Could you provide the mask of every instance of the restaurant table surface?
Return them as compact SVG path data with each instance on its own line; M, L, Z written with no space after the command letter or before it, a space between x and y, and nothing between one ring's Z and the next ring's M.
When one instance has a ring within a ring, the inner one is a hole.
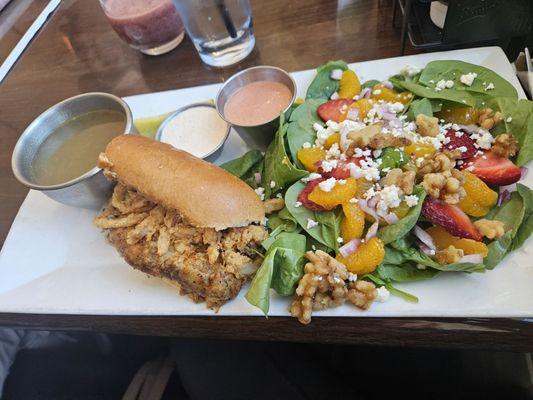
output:
M27 189L17 182L11 171L11 153L18 138L26 126L39 114L60 100L83 92L102 91L124 96L222 82L237 71L259 64L275 65L289 71L313 68L327 60L338 59L354 62L399 56L400 32L392 28L392 0L292 0L252 1L256 46L251 55L237 66L221 69L210 68L201 62L191 41L187 38L173 52L157 57L144 56L121 42L107 21L96 0L63 0L60 6L0 86L0 244L3 243L19 207L27 193ZM0 313L0 325L44 329L81 330L149 335L345 343L434 347L481 348L524 351L533 349L533 326L530 321L517 319L359 318L316 318L307 326L302 326L294 318L223 317L119 316L64 315ZM43 8L47 1L37 0L32 10ZM0 38L0 50L10 45L5 38Z

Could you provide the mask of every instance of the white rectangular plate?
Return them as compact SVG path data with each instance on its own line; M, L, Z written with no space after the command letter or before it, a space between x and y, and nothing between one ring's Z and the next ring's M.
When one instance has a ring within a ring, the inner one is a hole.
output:
M51 200L39 192L30 191L22 205L0 254L0 312L131 315L216 315L203 304L196 304L159 280L132 269L120 258L114 248L107 244L103 234L91 223L95 213L62 205ZM393 296L387 303L376 303L367 311L360 311L349 305L316 313L325 316L376 316L499 317L533 317L533 297L530 293L533 283L533 243L530 239L522 248L506 258L495 270L482 274L447 273L429 281L398 285L398 287L419 297L420 303L414 304ZM510 65L500 48L491 47L427 54L350 64L362 79L384 79L397 72L407 64L423 68L427 62L438 59L457 59L482 65L495 71L515 85L523 97L523 92ZM150 116L171 111L189 103L214 98L219 84L134 96L125 99L131 107L135 118ZM244 287L239 296L222 307L217 315L261 315L260 311L248 304L243 297L248 287ZM233 131L217 163L242 155L248 148L247 144ZM289 298L281 298L272 293L270 315L288 315ZM314 74L313 70L293 73L299 89L299 96L303 96ZM530 174L527 184L531 187L532 179Z

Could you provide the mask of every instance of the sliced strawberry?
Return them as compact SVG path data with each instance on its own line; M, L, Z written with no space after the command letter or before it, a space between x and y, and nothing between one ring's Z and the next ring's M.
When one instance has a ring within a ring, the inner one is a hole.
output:
M347 112L348 106L355 101L352 99L338 99L336 100L331 100L323 104L318 107L317 112L321 119L325 122L331 120L336 122L340 122L341 116Z
M310 210L315 211L323 211L326 209L321 206L308 199L309 195L316 186L321 182L325 180L324 178L319 178L313 180L309 182L299 195L298 200L303 206Z
M443 145L444 149L450 150L461 149L461 154L460 159L464 159L472 157L475 155L477 150L474 145L474 142L467 133L461 130L460 131L456 131L452 129L448 129L445 135L449 140L449 142Z
M424 202L422 208L422 215L428 220L434 224L440 226L452 235L464 238L472 239L477 241L481 241L482 237L466 214L458 207L444 202L440 200L427 197Z
M520 180L521 176L521 169L508 159L499 157L490 151L487 151L482 154L476 156L465 161L463 166L469 169L474 174L490 186L502 186L512 184Z

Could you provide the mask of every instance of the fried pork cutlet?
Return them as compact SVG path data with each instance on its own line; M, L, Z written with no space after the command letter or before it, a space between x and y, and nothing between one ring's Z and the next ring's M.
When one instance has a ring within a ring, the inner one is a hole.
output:
M197 228L188 224L175 211L153 203L134 190L129 190L119 182L115 188L113 195L106 208L94 221L97 226L105 230L110 243L115 246L128 263L135 268L151 275L163 278L179 285L181 294L187 295L197 302L206 301L209 308L218 308L238 294L243 284L254 269L249 267L256 259L254 249L267 235L265 227L257 225L251 225L217 231L212 228Z

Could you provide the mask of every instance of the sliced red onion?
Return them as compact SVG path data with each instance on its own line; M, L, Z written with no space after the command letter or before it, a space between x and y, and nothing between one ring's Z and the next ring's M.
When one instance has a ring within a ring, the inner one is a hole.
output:
M351 120L357 120L359 115L359 110L358 108L354 108L350 107L347 113L347 118Z
M382 113L382 119L388 121L392 121L397 119L396 114L393 112L389 110L387 110Z
M341 128L340 135L340 146L341 150L345 151L347 148L347 135L350 131L349 127L345 125ZM357 111L358 113L358 108Z
M420 250L425 254L429 256L431 256L435 255L435 250L432 249L422 242L417 242L417 244Z
M260 173L256 172L255 174L254 172L254 180L256 184L260 184L262 179L262 178Z
M479 264L483 262L483 254L469 254L471 255L466 255L462 257L459 261L459 262L464 263L468 263Z
M391 212L384 216L383 218L387 224L392 225L398 222L399 220L396 214L395 214Z
M365 88L361 91L360 96L360 98L366 98L366 99L370 98L372 94L372 90L369 88Z
M521 179L525 179L525 178L527 175L529 171L530 170L526 167L522 167L520 168L521 172Z
M357 204L358 204L362 211L371 216L376 220L379 218L376 212L375 208L369 207L367 200L361 199L360 198Z
M378 223L377 221L373 223L368 230L366 235L365 237L365 241L367 242L372 238L376 236L379 226L379 221Z
M511 199L511 194L509 190L500 188L500 190L497 202L497 206L499 207L505 202Z
M347 257L352 254L357 250L361 242L361 239L357 238L348 242L339 248L339 252L343 257Z
M432 238L427 232L417 225L414 226L413 232L417 238L421 240L421 242L425 244L426 246L432 250L435 250L436 248Z
M369 202L367 203L370 208L375 209L377 205L377 203L381 200L381 196L377 195L376 195L367 201Z
M392 83L390 81L386 80L382 82L381 81L381 85L386 88L391 89L395 88L394 87Z

